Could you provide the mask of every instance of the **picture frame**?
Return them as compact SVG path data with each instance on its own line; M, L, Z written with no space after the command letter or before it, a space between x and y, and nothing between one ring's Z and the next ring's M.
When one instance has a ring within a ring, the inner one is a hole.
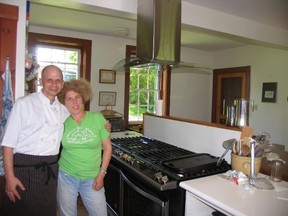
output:
M102 91L100 91L99 94L99 104L97 105L102 106L115 106L116 104L116 92Z
M263 83L262 92L262 102L270 102L274 103L276 102L277 90L277 83L275 82L271 82L267 83Z
M114 84L116 83L116 72L115 70L101 69L99 71L99 83Z

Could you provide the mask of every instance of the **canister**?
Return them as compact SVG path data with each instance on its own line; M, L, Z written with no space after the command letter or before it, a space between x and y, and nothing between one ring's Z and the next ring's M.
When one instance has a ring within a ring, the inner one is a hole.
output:
M229 126L235 126L235 120L236 110L236 106L234 105L228 105L226 109L226 125Z
M241 98L238 98L234 100L234 104L236 107L235 125L235 126L239 127L243 127L248 125L248 117L249 105L249 101L245 99Z

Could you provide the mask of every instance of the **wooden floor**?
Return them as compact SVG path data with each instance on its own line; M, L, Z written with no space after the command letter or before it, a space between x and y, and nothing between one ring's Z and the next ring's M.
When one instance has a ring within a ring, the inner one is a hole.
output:
M77 216L88 216L88 213L86 209L83 204L81 199L79 195L79 197L77 202L78 208L78 212Z

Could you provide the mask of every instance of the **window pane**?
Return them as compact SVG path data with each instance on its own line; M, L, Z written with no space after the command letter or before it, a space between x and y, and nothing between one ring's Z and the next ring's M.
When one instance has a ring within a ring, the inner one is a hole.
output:
M133 71L131 68L130 75L130 89L137 89L138 81L137 76L138 78L138 71L134 69Z
M139 82L138 80L139 84L138 82L139 89L147 89L147 77L148 79L147 75L143 69L139 75Z
M48 65L52 64L58 66L63 72L63 74L64 80L68 80L74 78L76 79L79 78L80 66L80 50L74 50L65 48L41 46L37 46L37 59L41 69Z
M155 113L154 106L155 102L158 98L159 93L158 82L158 67L148 67L146 68L136 68L130 69L130 79L129 112L129 121L136 122L143 121L143 113L148 112Z
M81 54L80 50L74 49L67 49L66 47L60 48L62 47L44 46L37 46L36 56L38 64L40 65L39 71L37 72L41 72L44 67L52 64L59 67L62 71L63 73L63 77L65 81L73 78L77 80L80 76L80 54ZM41 78L41 73L38 73L38 78ZM43 86L38 86L38 92L42 87Z

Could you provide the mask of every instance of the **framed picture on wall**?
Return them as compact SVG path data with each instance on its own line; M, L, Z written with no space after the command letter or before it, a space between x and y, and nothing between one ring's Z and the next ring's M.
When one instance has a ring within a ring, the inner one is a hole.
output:
M97 105L102 106L115 106L116 104L116 92L100 91L99 94L99 104Z
M114 70L100 69L99 72L99 83L115 84L116 82L116 71Z
M262 102L274 102L275 104L276 100L277 86L277 83L275 82L271 82L267 83L263 83L262 92Z

